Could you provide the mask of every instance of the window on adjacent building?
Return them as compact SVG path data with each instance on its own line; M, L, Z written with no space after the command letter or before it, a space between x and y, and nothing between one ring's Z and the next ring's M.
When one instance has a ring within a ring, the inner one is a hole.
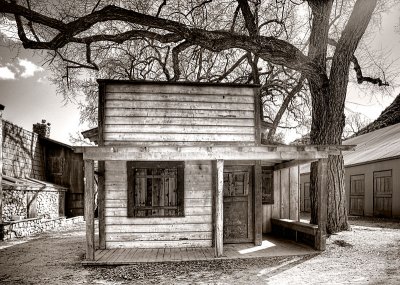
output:
M165 217L184 216L184 162L127 162L128 172L128 217Z
M271 170L267 167L263 167L262 170L262 203L265 204L274 204L274 200L273 177L273 171Z

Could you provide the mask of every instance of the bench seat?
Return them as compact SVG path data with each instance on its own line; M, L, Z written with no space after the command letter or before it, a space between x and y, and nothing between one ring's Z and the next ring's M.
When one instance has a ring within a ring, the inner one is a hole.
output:
M271 219L272 228L272 232L275 234L286 238L293 239L297 242L303 242L316 248L316 241L318 226L311 224L297 221L288 219Z

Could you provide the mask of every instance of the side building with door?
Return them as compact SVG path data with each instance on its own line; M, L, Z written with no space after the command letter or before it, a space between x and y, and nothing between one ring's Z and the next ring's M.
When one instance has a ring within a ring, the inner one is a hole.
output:
M2 118L0 113L0 239L9 239L31 235L62 224L77 220L80 218L66 220L66 218L83 216L84 208L84 199L83 163L82 154L74 153L73 147L49 138L50 130L50 125L44 121L33 125L33 131L26 130Z
M93 209L95 203L93 192L93 162L98 160L99 249L131 248L158 248L215 247L216 256L222 256L224 243L240 243L251 242L259 246L262 241L262 234L271 231L271 219L284 219L299 220L299 173L298 164L302 161L315 161L320 159L321 173L325 173L324 160L330 152L339 152L336 147L261 145L261 109L258 86L250 85L200 83L99 80L99 127L83 133L85 137L97 142L98 146L76 148L76 152L82 152L85 163L85 215L87 223L86 261L95 260Z
M343 143L349 145L357 145L354 152L348 152L344 154L346 198L348 203L348 214L359 216L371 216L393 218L400 218L400 123L348 139ZM301 183L301 211L310 212L309 187L309 165L302 165L300 179Z

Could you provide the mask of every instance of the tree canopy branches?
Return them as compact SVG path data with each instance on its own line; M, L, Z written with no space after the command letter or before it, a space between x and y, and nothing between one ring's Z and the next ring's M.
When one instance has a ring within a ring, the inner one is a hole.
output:
M386 81L364 75L355 53L371 19L378 0L332 0L284 1L266 0L262 1L236 0L221 1L205 0L151 0L147 1L115 0L90 0L80 1L46 0L33 3L14 0L0 0L0 10L6 17L15 19L19 39L25 48L51 51L49 61L53 62L54 78L66 77L69 88L86 88L88 104L94 104L95 88L92 80L80 81L69 81L70 75L78 76L80 67L88 68L97 75L115 79L128 79L185 80L218 82L255 83L261 85L260 99L264 102L264 117L268 122L271 137L278 127L294 127L288 124L282 126L283 114L305 125L310 109L312 117L310 139L312 144L340 144L345 123L344 106L349 78L349 67L353 62L358 83L367 82L378 85L387 85ZM338 169L329 173L329 199L336 208L329 209L329 231L334 232L347 227L347 219L342 219L345 207L343 176L343 162L340 157L329 158L330 169ZM316 194L317 181L312 177L311 192ZM314 195L311 204L313 209L312 222L316 222ZM57 8L49 8L54 2L58 3ZM94 112L93 106L84 111ZM93 112L86 115L92 119ZM61 73L65 68L67 75ZM312 173L318 171L314 166Z

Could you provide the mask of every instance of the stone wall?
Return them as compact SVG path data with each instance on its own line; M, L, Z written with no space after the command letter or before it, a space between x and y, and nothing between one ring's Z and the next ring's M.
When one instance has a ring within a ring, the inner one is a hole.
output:
M51 219L60 217L65 215L65 189L53 189L31 190L18 189L14 187L11 186L3 188L3 214L2 212L3 221L6 222L20 219L35 218L40 218Z
M14 188L11 186L6 186L8 187L3 186L3 209L2 213L3 221L11 221L13 218L13 216L19 216L25 218L27 217L27 196L24 191L14 191Z
M3 120L3 174L13 177L29 177L41 180L45 180L45 168L43 151L41 146L40 146L38 134L25 130L22 128L7 121Z
M32 219L20 221L10 222L11 223L0 224L0 240L8 240L23 237L30 236L51 230L55 230L68 229L79 224L83 222L83 217L83 216L66 219L65 217L61 218L51 219Z

